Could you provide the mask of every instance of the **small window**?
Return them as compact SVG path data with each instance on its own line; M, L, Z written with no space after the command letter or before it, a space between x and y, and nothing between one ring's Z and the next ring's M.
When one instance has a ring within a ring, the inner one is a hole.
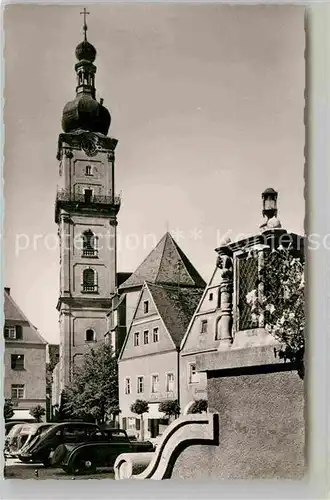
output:
M201 323L201 332L202 334L207 333L207 320L202 320Z
M85 174L86 176L90 176L94 175L92 173L92 167L91 165L87 165L85 170Z
M13 340L22 339L22 327L21 325L17 325L11 326L13 325L9 326L5 326L4 331L4 335L5 339Z
M213 294L212 291L209 295L209 301L213 301Z
M14 370L24 370L24 355L13 354L12 356L11 354L11 368Z
M174 374L172 373L168 373L166 377L166 392L173 392L174 390Z
M147 330L145 331L144 332L144 344L148 344L149 342L149 331Z
M125 381L125 394L129 395L131 393L130 378L126 378Z
M86 331L86 342L94 342L95 340L95 333L93 329L89 329L87 330Z
M157 327L153 329L153 342L158 342L159 340L159 331L158 327Z
M152 375L151 386L151 391L152 393L156 393L159 392L159 376L158 374L156 375Z
M93 190L89 189L85 189L84 192L84 199L85 203L91 203L93 198Z
M144 392L144 376L143 378L142 376L137 378L137 393L140 394Z
M134 335L134 346L139 346L139 334L140 336L139 332L135 332Z
M11 398L14 399L23 399L24 397L25 386L22 384L15 384L11 386Z
M144 314L147 314L149 311L149 301L144 301Z
M189 383L195 383L199 381L198 372L196 371L196 367L195 363L193 363L189 365Z

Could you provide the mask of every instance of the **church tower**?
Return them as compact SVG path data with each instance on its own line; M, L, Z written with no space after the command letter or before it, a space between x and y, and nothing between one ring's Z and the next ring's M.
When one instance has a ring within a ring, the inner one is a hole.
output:
M74 67L77 75L76 97L65 105L62 118L62 132L59 136L58 142L59 180L55 206L55 221L58 225L58 233L60 244L60 290L57 308L59 312L60 336L60 391L71 381L73 367L78 364L86 350L104 341L107 325L106 315L109 311L116 284L116 236L117 216L120 206L120 199L115 194L115 151L117 140L108 136L111 119L110 113L103 105L103 99L96 100L95 73L96 48L87 40L86 9L84 9L84 39L77 47L75 53L77 61Z

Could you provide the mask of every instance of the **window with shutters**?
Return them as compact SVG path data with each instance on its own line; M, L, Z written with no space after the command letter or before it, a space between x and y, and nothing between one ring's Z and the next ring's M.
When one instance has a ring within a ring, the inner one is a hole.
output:
M258 256L245 255L238 258L237 262L238 292L238 330L245 330L255 328L255 324L252 320L252 314L251 305L248 304L247 299L247 295L254 290L258 290Z
M83 276L82 291L86 293L95 292L97 292L98 288L97 279L97 274L95 270L91 268L88 268L83 271Z
M12 354L11 357L11 369L16 370L24 370L24 355L20 354Z
M12 340L18 340L22 339L22 326L20 325L13 325L7 326L7 324L4 328L4 335L5 339Z

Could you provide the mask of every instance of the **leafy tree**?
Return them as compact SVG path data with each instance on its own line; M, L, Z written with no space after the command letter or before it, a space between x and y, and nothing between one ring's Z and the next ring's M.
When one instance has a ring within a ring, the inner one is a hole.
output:
M177 400L171 400L167 401L164 401L159 404L159 411L165 414L165 416L169 417L170 418L172 417L177 418L180 414L181 411L180 406Z
M207 411L208 407L208 401L204 399L200 399L195 401L190 410L190 413L194 413L194 414L198 413L202 413Z
M92 348L84 355L82 365L75 368L71 382L65 390L62 412L68 416L76 418L87 419L91 418L98 423L105 423L107 419L112 418L119 413L118 384L118 364L110 344L102 344L96 348Z
M42 417L45 415L46 411L41 405L38 405L32 408L31 408L29 412L30 414L38 423L42 421Z
M5 399L4 404L4 420L6 421L13 417L14 413L14 406L11 400L9 399Z
M275 349L275 353L279 358L290 361L296 365L299 376L304 378L304 357L305 341L304 334L305 328L304 263L302 257L280 246L276 251L269 252L265 259L265 264L260 277L263 287L263 298L259 297L256 289L249 293L246 300L251 307L253 321L257 324L261 314L264 315L265 327L274 338L279 341L279 348Z
M133 403L132 403L130 408L131 412L140 415L141 426L141 432L140 437L141 435L141 441L145 440L144 439L144 425L143 414L149 411L149 406L147 402L148 401L138 399Z

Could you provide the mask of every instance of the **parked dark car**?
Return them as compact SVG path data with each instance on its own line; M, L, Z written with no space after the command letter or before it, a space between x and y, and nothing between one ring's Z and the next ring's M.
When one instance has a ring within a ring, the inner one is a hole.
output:
M10 448L14 446L15 446L18 440L19 435L21 431L21 430L26 423L17 423L12 427L8 433L5 438L4 449L5 453L11 454L9 452Z
M92 436L96 434L100 429L96 424L81 422L64 422L62 423L56 424L49 429L37 436L26 446L18 453L18 458L22 461L42 462L46 467L50 465L50 459L53 452L60 444L69 443L76 443L87 442L93 439Z
M23 421L10 421L5 423L5 437L13 427L18 424L24 424L27 422Z
M92 437L94 442L76 443L68 443L60 445L55 451L52 458L52 465L60 467L68 474L79 474L87 472L91 473L95 472L98 467L112 467L117 457L123 453L136 452L150 452L154 451L154 447L152 443L147 441L143 442L131 441L127 435L126 431L118 429L108 429L106 430L100 430Z
M25 424L22 428L18 437L17 441L14 446L12 446L9 450L10 455L18 457L21 452L30 445L31 441L33 441L36 436L40 435L55 424L49 423L34 423L32 424ZM30 460L20 460L24 462L28 462Z

